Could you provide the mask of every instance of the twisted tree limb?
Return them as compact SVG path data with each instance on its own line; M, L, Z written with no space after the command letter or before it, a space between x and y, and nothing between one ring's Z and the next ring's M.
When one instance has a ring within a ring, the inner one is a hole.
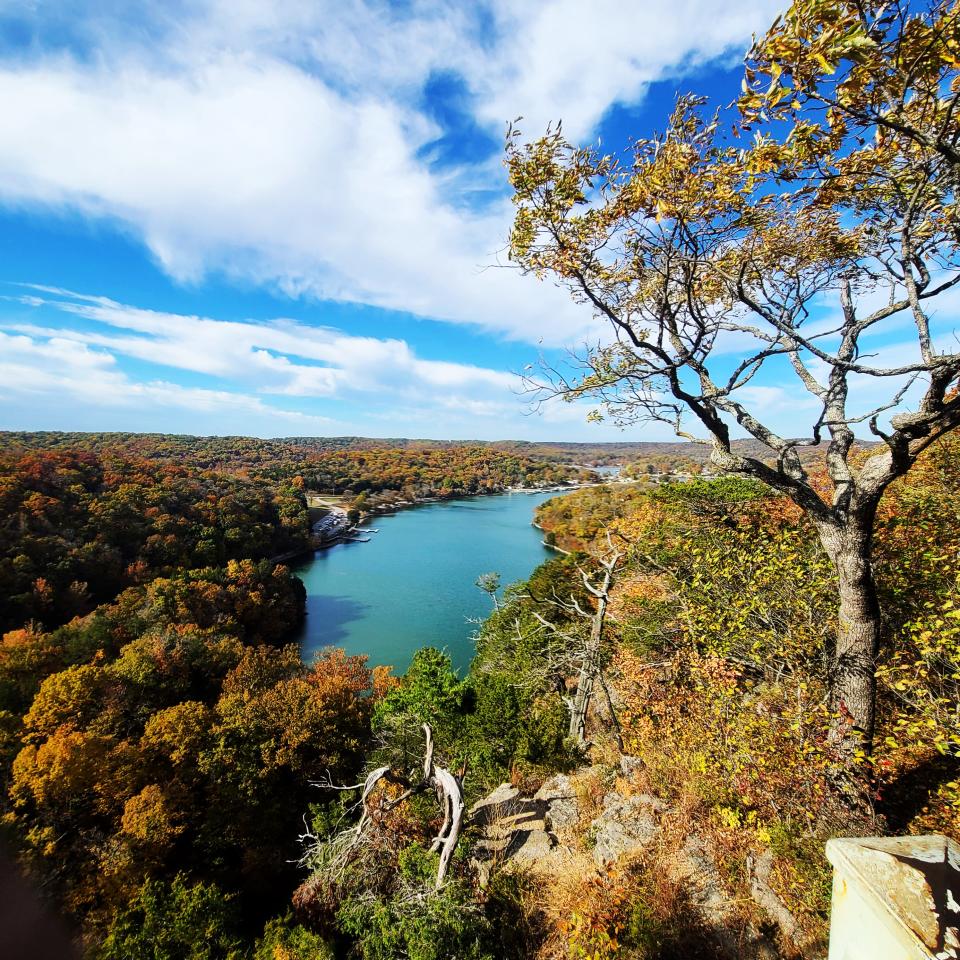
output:
M430 846L430 853L440 852L435 888L439 890L445 882L451 860L462 830L465 807L463 795L462 778L444 767L438 767L434 762L434 744L432 730L429 724L424 723L425 747L421 779L413 784L408 777L393 771L389 766L381 766L371 771L364 780L360 803L362 807L361 817L356 826L337 837L345 840L342 856L346 856L353 847L364 839L371 823L369 800L378 785L383 781L405 787L404 792L387 803L387 809L392 809L413 795L433 789L444 815L442 827Z

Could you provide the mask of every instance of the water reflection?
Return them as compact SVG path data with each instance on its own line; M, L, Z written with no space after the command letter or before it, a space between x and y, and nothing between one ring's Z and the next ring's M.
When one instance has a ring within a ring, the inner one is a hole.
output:
M457 669L466 669L472 657L476 620L490 613L490 600L474 585L479 574L498 571L503 586L527 577L540 562L552 555L541 543L542 534L530 525L536 505L557 494L506 494L430 504L378 517L367 525L381 531L370 536L369 542L340 545L318 553L314 560L293 570L304 581L308 596L308 616L301 638L305 658L327 645L341 646L349 653L368 655L371 665L389 664L402 673L416 650L427 645L447 648Z
M302 644L310 638L324 637L326 647L342 645L350 636L348 625L352 622L362 618L368 609L368 605L350 596L321 595L307 595L306 616L304 624L295 641Z

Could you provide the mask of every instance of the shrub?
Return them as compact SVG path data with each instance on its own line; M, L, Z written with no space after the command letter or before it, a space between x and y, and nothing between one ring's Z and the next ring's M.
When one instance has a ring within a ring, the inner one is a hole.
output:
M241 944L234 932L236 917L232 898L226 895L216 885L199 883L189 886L181 874L170 883L148 880L126 908L117 914L101 947L95 951L95 960L242 960Z

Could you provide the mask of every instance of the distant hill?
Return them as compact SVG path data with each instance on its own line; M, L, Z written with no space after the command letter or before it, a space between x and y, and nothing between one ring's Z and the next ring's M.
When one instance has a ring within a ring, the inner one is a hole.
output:
M401 449L452 449L460 447L487 447L518 456L591 466L661 464L676 469L684 463L704 464L710 456L710 445L683 441L633 441L597 443L511 440L489 441L458 441L404 438L369 438L354 436L322 437L284 437L265 439L240 436L204 436L118 432L0 431L0 450L49 450L82 448L87 450L121 452L153 459L177 459L188 454L192 461L211 466L230 465L263 465L273 459L327 452ZM752 457L769 458L769 451L758 441L747 439L734 441L734 449ZM822 459L827 445L797 448L804 463ZM874 442L858 441L860 447L869 448Z

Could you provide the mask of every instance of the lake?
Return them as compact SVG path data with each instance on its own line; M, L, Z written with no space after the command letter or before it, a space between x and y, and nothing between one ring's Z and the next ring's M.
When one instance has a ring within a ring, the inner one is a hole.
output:
M317 552L312 560L291 567L307 589L307 617L299 638L306 659L327 645L342 647L350 654L367 654L370 665L390 664L398 674L405 670L417 649L428 645L447 649L457 670L465 670L473 656L474 619L483 618L492 610L490 598L474 585L479 574L498 571L502 586L526 578L541 562L556 555L541 544L542 532L531 526L535 507L558 493L512 493L432 503L369 519L363 526L380 530L368 542L339 544Z

